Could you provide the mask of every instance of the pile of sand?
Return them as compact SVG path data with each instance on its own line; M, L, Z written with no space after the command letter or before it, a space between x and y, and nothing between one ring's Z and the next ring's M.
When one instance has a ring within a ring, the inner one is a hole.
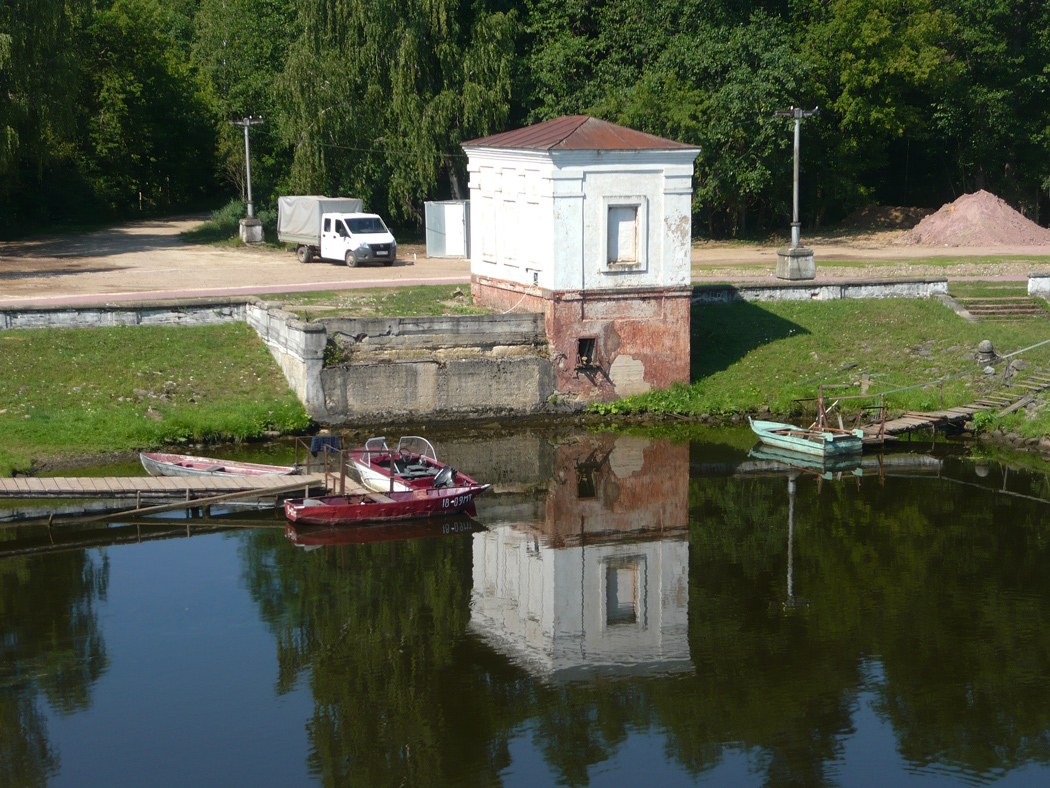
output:
M1003 200L985 191L981 190L963 196L923 219L919 224L895 241L901 244L944 247L1023 246L1050 245L1050 229L1041 227L1012 208Z

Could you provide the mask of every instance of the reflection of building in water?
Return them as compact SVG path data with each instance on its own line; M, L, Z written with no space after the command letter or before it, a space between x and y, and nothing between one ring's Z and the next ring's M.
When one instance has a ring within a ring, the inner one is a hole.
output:
M473 551L474 579L471 627L493 647L533 671L561 680L590 675L692 669L688 645L688 447L630 437L600 436L558 449L557 474L547 498L544 521L493 525L488 532L475 534Z

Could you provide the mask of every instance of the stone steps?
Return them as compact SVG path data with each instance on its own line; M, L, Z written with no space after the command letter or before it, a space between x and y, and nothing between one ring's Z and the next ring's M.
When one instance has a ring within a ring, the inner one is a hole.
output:
M1019 297L1002 297L957 299L970 314L979 319L986 320L1002 320L1006 321L1033 318L1047 319L1050 315L1042 305L1041 300L1017 296Z

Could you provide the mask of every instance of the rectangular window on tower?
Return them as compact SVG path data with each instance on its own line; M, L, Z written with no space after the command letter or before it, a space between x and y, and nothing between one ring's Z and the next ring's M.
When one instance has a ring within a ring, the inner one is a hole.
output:
M644 197L617 196L603 198L602 205L604 225L604 235L601 240L602 244L602 258L603 272L617 274L639 273L647 270L647 259L649 234L648 225L648 202Z
M608 227L607 260L608 264L627 263L635 263L638 259L638 206L610 206L608 210Z

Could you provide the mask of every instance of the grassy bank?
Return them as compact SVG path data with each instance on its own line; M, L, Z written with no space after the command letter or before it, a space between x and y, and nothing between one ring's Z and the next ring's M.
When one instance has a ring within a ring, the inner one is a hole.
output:
M0 335L0 476L53 456L86 455L192 441L240 440L262 435L267 430L295 431L305 428L310 421L259 338L246 325L235 325L198 328L166 328L156 327L7 331Z
M421 285L408 287L367 288L333 291L316 291L292 294L263 294L261 298L280 302L284 308L307 320L323 317L411 317L488 314L492 309L472 305L469 285Z
M248 327L241 324L206 328L128 328L0 332L0 475L55 456L88 455L178 443L249 439L272 429L290 433L308 427L309 420L262 343ZM750 303L694 307L692 319L692 384L596 407L606 414L673 413L691 416L757 411L765 405L785 416L800 411L794 399L814 396L818 384L846 384L833 394L875 394L942 379L946 382L887 395L891 410L928 410L970 402L1000 386L1002 375L986 376L973 357L978 342L989 338L1001 354L1050 339L1050 321L1037 319L1008 323L968 323L937 301L875 300L763 304ZM309 294L295 308L317 317L325 305L356 314L451 314L466 304L448 286L345 295L360 302L341 304ZM1005 427L1027 435L1050 434L1050 416L1037 407L998 420L984 416L983 428ZM1049 344L1020 357L1034 368L1050 369ZM857 406L843 403L842 412L850 415Z
M784 303L749 303L694 307L692 318L692 384L597 406L598 411L614 414L671 413L693 416L754 411L766 405L780 415L800 412L793 400L815 396L818 384L847 384L829 393L860 394L864 385L870 395L943 379L943 404L947 407L968 403L998 388L1002 375L986 376L973 357L979 341L989 338L1000 353L1008 353L1050 338L1050 321L1036 319L1006 323L964 321L939 301L884 300ZM942 405L941 384L887 395L887 406L894 411L936 409ZM1050 434L1050 417L1044 412L1026 420L1024 412L1003 418L1002 425L1030 435ZM1049 344L1020 356L1034 367L1050 368ZM857 407L842 404L847 415ZM986 419L984 427L995 426Z

